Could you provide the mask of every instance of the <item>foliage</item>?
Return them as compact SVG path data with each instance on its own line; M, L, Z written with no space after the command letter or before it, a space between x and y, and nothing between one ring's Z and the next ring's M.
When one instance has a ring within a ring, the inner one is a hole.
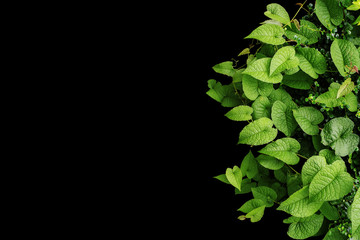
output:
M309 237L323 235L325 240L338 239L360 239L360 155L359 146L360 124L360 73L360 38L359 17L360 1L338 0L316 0L315 4L300 4L299 10L292 19L281 5L274 3L267 5L265 15L268 19L244 38L251 39L251 44L238 55L239 59L247 57L245 64L240 67L237 60L222 62L213 67L214 71L230 77L231 83L226 85L212 79L208 81L208 95L230 110L224 115L232 121L244 121L246 125L240 132L238 144L250 145L251 149L239 165L227 169L225 173L215 177L221 181L234 186L236 194L252 194L253 198L242 205L238 210L243 213L238 219L259 222L268 208L273 207L290 215L283 223L289 224L288 236L295 239L305 239ZM307 14L299 20L295 18L301 10L305 10Z

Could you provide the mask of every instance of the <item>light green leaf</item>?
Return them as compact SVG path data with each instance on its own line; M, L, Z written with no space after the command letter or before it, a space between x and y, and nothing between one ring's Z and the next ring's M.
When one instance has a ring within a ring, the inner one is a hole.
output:
M243 174L244 175L246 175L250 180L258 174L258 170L257 163L254 156L253 155L251 151L249 151L249 152L243 159L240 167Z
M257 199L261 199L265 203L266 207L272 207L277 198L277 196L276 192L272 189L268 187L264 186L259 186L261 187L252 188L252 193L254 198Z
M305 239L315 235L320 229L322 225L324 219L324 215L320 215L314 214L314 215L307 217L303 218L295 217L294 216L284 220L284 223L291 223L287 232L290 237L296 239Z
M349 173L345 172L346 168L344 161L339 160L329 165L324 167L317 173L313 179L310 184L309 191L309 197L311 202L326 201L331 201L339 199L343 197L349 193L352 189L354 179L353 179Z
M252 107L254 112L253 113L253 119L255 120L259 119L263 117L270 118L271 116L271 109L272 105L267 97L261 96L260 96L253 102Z
M243 77L242 81L243 89L245 96L251 100L255 100L259 95L265 96L269 96L270 94L273 90L273 84L260 81L250 75L244 74Z
M280 5L276 3L272 3L267 5L267 10L264 14L268 17L286 25L290 23L290 18L286 10Z
M319 171L324 167L327 165L325 157L321 156L313 156L307 160L304 164L302 168L301 177L302 175L302 181L304 185L308 185Z
M349 41L341 39L335 39L332 44L330 50L331 55L332 59L340 74L345 77L349 74L348 73L353 66L358 66L356 67L360 68L360 60L359 53L353 43ZM353 73L355 72L350 72Z
M347 118L339 117L340 118L335 118L326 123L321 133L322 143L326 146L330 146L334 150L336 155L338 155L342 157L346 156L350 154L355 150L359 143L359 136L351 132L353 131L354 125L353 121Z
M283 139L279 139L274 142L270 143L260 150L257 152L261 153L274 157L290 165L294 165L298 163L299 162L299 158L296 153L300 150L301 147L299 142L296 140L292 138L281 138Z
M249 65L243 73L243 74L247 74L261 81L268 83L280 83L283 77L280 73L270 76L270 70L271 58L262 58L255 61Z
M312 215L318 211L322 205L324 203L320 202L314 202L310 203L309 200L309 186L306 186L291 195L288 199L281 203L279 207L276 209L279 210L284 211L296 217L307 217Z
M267 143L275 139L277 135L277 129L273 128L273 121L268 118L261 118L253 122L244 127L240 134L238 143L240 144L257 145L262 145Z
M339 156L335 155L335 152L329 149L322 149L319 153L319 155L325 157L327 164L331 164L337 160L341 160L343 159Z
M351 81L351 78L349 78L345 80L340 87L337 93L337 98L339 98L348 94L354 90L355 89L355 85L354 82Z
M360 239L360 190L358 190L354 198L354 200L351 206L351 214L352 230L353 234L358 234Z
M343 10L338 1L336 0L317 0L315 3L315 12L318 18L323 25L330 30L334 29L336 26L340 25L343 19Z
M252 223L260 221L264 214L265 206L264 204L263 206L261 206L249 212L246 216L246 218L250 218L250 219Z
M269 169L273 170L277 170L283 167L284 166L284 162L277 159L273 157L267 155L261 154L256 159L260 164L261 165L266 168Z
M226 61L215 65L214 67L213 65L213 70L218 73L226 75L231 77L235 74L236 70L234 70L233 65L234 64L230 61Z
M237 121L244 121L251 120L252 118L253 109L250 107L246 105L241 105L232 109L224 115L227 117L232 120Z
M294 55L296 54L295 49L293 46L287 46L281 48L276 52L271 61L270 68L270 76L275 75L285 70L294 68L298 66L299 64L299 59Z
M226 173L225 172L226 177L231 185L232 185L240 191L241 191L241 184L243 175L242 174L241 169L236 166L234 166L233 169L229 168L227 168Z
M306 90L310 89L313 83L313 78L312 78L307 74L302 71L298 71L297 73L290 75L284 75L283 77L282 84L286 85L292 88L304 90Z
M337 95L338 89L340 88L340 84L336 83L332 83L330 87L329 86L329 91L326 92L322 94L315 99L315 102L324 104L328 107L336 107L341 105L343 100L342 98L337 99L336 97Z
M313 48L297 48L296 51L296 58L297 56L300 62L299 65L300 69L306 73L313 78L316 79L318 78L318 74L324 74L326 70L327 66L326 60L325 58L317 49Z
M244 213L248 213L257 208L265 205L265 202L263 200L259 199L252 199L248 201L243 204L238 210L238 211L242 211Z
M265 43L275 45L280 45L285 43L285 39L281 36L283 36L285 32L283 28L277 25L271 24L265 24L260 26L253 31L252 31L250 35L249 35L244 39L249 39L249 38L258 40Z
M225 85L223 85L215 80L212 79L208 81L209 92L207 90L206 94L215 100L221 103L222 106L227 107L234 107L240 105L242 102L240 98L235 92L233 84Z
M319 129L318 124L320 124L324 119L324 117L320 111L312 107L301 107L303 108L295 109L293 110L293 114L295 119L301 128L306 134L311 135L316 135L319 133Z
M297 123L292 113L293 109L295 109L296 105L288 105L278 100L276 101L275 101L272 107L271 117L277 129L282 132L288 137L292 136L296 129L298 124Z
M348 109L351 112L356 112L357 110L358 103L357 96L355 94L351 92L352 93L350 93L346 95L345 96L345 101L348 106L349 106Z
M309 21L301 19L300 22L300 30L297 29L294 23L291 24L292 28L293 29L287 29L285 32L286 36L290 39L297 41L298 43L308 45L316 43L320 37L321 37L320 32L316 26L316 25Z

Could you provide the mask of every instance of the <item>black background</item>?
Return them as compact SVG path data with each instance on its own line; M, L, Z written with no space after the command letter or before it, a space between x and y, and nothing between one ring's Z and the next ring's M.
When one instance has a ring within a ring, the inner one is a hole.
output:
M195 30L191 43L194 47L192 52L193 72L199 75L190 77L196 81L198 85L199 104L194 108L197 115L196 126L191 137L197 136L193 145L197 156L193 156L190 166L195 180L191 181L195 192L188 202L195 203L192 219L199 234L217 235L224 237L236 237L240 239L265 239L269 238L284 239L291 239L286 233L289 225L281 222L289 215L274 208L266 208L264 216L260 222L251 224L250 220L242 221L236 219L243 213L236 211L244 202L252 198L252 194L234 195L234 188L213 178L215 176L225 173L226 168L240 165L243 158L249 151L249 147L242 145L237 145L238 136L244 124L227 119L224 115L231 108L224 108L217 102L206 95L207 87L207 80L214 79L228 85L232 79L216 73L211 69L215 64L235 58L240 60L239 64L244 64L247 56L237 57L240 52L250 44L251 40L242 39L268 18L263 14L266 10L266 5L270 3L278 3L286 8L292 19L299 7L294 4L300 1L292 0L281 0L265 1L240 1L245 4L232 5L228 2L212 2L198 12L203 12L195 22L195 26L192 26ZM298 19L306 13L302 10L299 15Z

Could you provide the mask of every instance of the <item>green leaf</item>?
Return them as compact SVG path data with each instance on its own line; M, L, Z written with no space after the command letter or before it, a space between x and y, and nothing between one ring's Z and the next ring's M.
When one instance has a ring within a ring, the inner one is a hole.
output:
M302 168L302 181L304 185L306 185L310 184L313 179L318 172L324 167L327 166L326 159L322 156L313 156L307 160L304 164Z
M357 190L357 192L354 198L354 200L351 206L351 214L352 230L353 234L358 234L360 239L360 190Z
M353 66L358 66L356 67L360 68L360 60L359 53L353 43L349 41L341 39L335 39L332 44L330 50L331 55L332 59L340 74L345 77L349 74L348 73Z
M293 46L287 46L281 48L276 52L271 61L270 68L270 76L275 75L285 70L294 68L298 66L299 64L299 59L294 55L296 54L295 49Z
M322 225L324 219L324 215L320 215L314 214L314 215L307 217L303 218L295 217L291 217L287 219L284 220L284 223L291 223L287 232L290 237L296 239L305 239L315 235L320 229Z
M342 98L337 99L336 97L337 95L338 89L340 88L340 84L336 83L332 83L330 87L329 86L329 91L326 92L322 94L315 99L315 102L324 104L328 107L336 107L341 105L343 100Z
M343 10L338 1L336 0L317 0L315 3L315 12L318 18L323 25L330 30L334 29L336 26L340 25L343 19Z
M231 77L235 74L236 70L234 70L233 65L234 64L230 61L226 61L218 64L214 66L213 65L213 70L218 73L226 75Z
M339 98L348 94L354 90L355 89L355 85L354 82L351 81L351 78L349 78L345 80L340 87L337 93L337 98Z
M257 163L254 156L253 155L251 151L249 151L249 152L243 159L240 167L243 174L244 175L246 175L250 180L258 174L258 170Z
M286 10L280 5L276 3L272 3L267 5L267 10L264 14L264 15L281 23L285 24L285 25L290 23L290 18Z
M271 117L277 129L282 132L288 137L292 136L295 131L297 127L297 123L292 113L293 109L295 109L296 105L289 105L289 106L282 102L278 100L276 101L275 101L272 107Z
M270 143L260 150L257 152L261 153L274 157L290 165L294 165L298 163L299 162L299 158L296 153L300 150L301 147L299 142L296 140L292 138L281 138L283 139L279 139L274 142Z
M227 117L232 120L237 121L244 121L251 120L252 118L253 109L250 107L246 105L241 105L232 109L224 115Z
M311 202L327 201L331 201L339 199L343 197L349 193L352 189L353 183L353 179L349 173L345 172L346 168L344 161L339 160L329 165L324 167L317 173L313 179L310 184L309 191L309 197Z
M253 110L253 119L255 120L259 119L263 117L270 118L271 116L271 109L272 105L267 97L261 96L260 96L253 102L252 106Z
M250 218L252 223L260 221L264 214L265 206L264 204L263 206L261 206L253 210L246 215L246 218Z
M339 231L338 227L333 227L335 228L330 229L325 236L323 240L344 240L348 239L346 235L344 235Z
M271 24L265 24L260 26L253 31L252 31L250 35L249 35L244 39L249 39L249 38L258 40L265 43L275 45L280 45L285 43L285 39L281 36L283 36L285 32L283 28L277 25Z
M255 100L259 95L265 96L269 96L270 94L273 90L273 84L260 81L253 77L249 75L244 74L242 80L243 90L246 97L251 100Z
M209 92L207 90L206 94L215 100L219 102L225 107L234 107L240 105L242 102L240 98L236 93L233 84L225 85L223 85L215 80L212 79L208 81Z
M341 160L343 159L339 156L335 155L335 152L329 149L324 149L319 152L319 155L325 157L325 158L327 162L327 164L331 164L337 160Z
M270 76L270 70L271 58L262 58L255 61L249 65L243 73L243 74L247 74L261 81L268 83L280 83L283 77L280 73Z
M267 143L275 139L277 135L277 129L273 128L273 121L267 118L261 118L253 122L244 127L240 133L238 144L258 145L262 145Z
M248 213L257 208L265 205L265 202L263 200L259 199L252 199L248 201L243 204L238 210L238 211L242 211L244 213Z
M299 65L300 69L313 78L316 79L318 78L318 74L324 74L326 70L327 66L326 60L325 58L317 49L313 48L297 48L296 51L296 58L297 56L300 62Z
M276 201L277 197L277 196L276 192L272 189L268 187L264 186L259 186L261 187L252 188L252 193L254 198L256 199L260 199L264 202L266 207L271 207L274 205L274 201Z
M348 110L351 112L356 112L357 110L358 103L357 96L355 94L351 92L346 95L345 96L345 101L348 106Z
M296 217L307 217L312 215L318 211L322 205L324 203L320 202L314 202L310 203L309 200L309 186L306 186L291 195L288 199L281 203L279 207L276 209L279 210L284 211Z
M309 21L301 19L300 22L300 30L297 29L294 23L292 23L292 29L289 29L285 30L285 33L288 38L296 41L301 44L304 44L308 45L316 43L320 37L321 37L320 32L316 26L316 25Z
M316 135L319 133L319 129L318 124L320 124L324 119L324 117L321 112L316 109L312 107L301 107L303 108L295 109L293 110L293 114L295 119L301 128L306 134L311 135Z
M326 146L330 146L334 151L335 149L335 154L343 157L349 155L355 150L359 143L359 136L351 132L353 131L354 125L353 121L347 118L339 117L340 118L335 118L326 123L321 133L322 143Z
M277 159L273 157L261 154L256 159L260 164L261 165L266 168L269 169L273 170L277 170L283 167L284 166L284 162Z
M329 220L334 221L338 220L340 217L339 213L336 207L332 206L329 202L324 202L320 209L321 213Z
M233 169L229 168L227 168L226 173L225 172L226 177L231 185L232 185L240 191L241 191L241 184L243 175L242 174L241 169L236 166L234 166Z
M313 78L312 78L307 74L302 71L298 71L297 73L290 75L284 75L283 77L282 84L286 85L292 88L304 90L306 90L310 89L313 83Z

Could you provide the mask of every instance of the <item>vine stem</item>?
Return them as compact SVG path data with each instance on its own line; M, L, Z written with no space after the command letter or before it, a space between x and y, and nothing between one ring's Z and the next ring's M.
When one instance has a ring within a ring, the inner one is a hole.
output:
M287 166L297 174L301 174L295 170L295 169L290 166L291 165L286 164Z
M300 157L301 157L307 160L308 158L299 154L296 155Z
M293 21L296 17L305 4L306 4L307 0L305 0L305 2L301 5L296 13L289 23L283 26L286 27L288 24L290 27L291 22L293 22Z

